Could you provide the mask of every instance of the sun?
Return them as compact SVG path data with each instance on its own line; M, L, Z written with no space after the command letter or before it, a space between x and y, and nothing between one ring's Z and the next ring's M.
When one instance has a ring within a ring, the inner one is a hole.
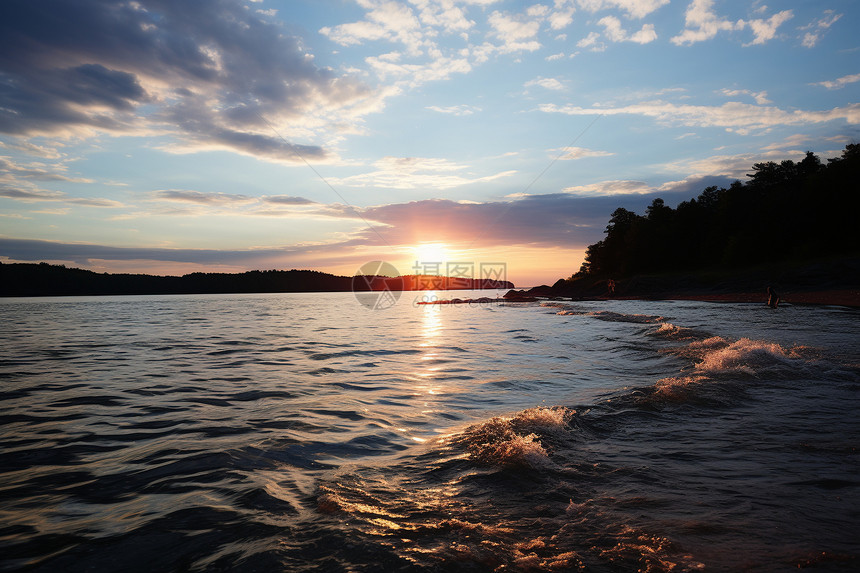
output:
M422 243L413 247L414 261L421 265L447 262L448 258L447 245L440 243Z

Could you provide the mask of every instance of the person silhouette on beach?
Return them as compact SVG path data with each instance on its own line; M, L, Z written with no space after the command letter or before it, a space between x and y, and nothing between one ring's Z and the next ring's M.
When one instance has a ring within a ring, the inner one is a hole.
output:
M768 296L767 305L772 308L777 308L780 301L780 296L771 288L773 287L767 286L767 292Z
M608 294L610 295L614 295L615 291L615 287L616 285L614 280L610 278L607 282Z

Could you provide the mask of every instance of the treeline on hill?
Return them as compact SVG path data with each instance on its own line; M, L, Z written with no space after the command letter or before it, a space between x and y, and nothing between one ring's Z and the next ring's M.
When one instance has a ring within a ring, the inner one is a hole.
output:
M348 291L352 288L352 277L338 276L311 270L284 270L251 271L237 274L223 273L194 273L182 276L156 276L141 274L110 274L44 263L34 264L0 264L0 296L94 295L225 293L282 292L325 292Z
M393 277L371 276L346 277L310 270L258 270L241 273L194 273L182 276L156 276L141 274L110 274L44 263L34 264L22 263L0 264L0 296L131 295L158 294L272 293L287 292L337 292L383 290L476 289L513 288L513 283L498 280L411 276Z
M581 279L622 278L645 273L678 272L717 268L736 269L759 264L806 260L860 252L860 232L857 227L860 214L860 144L848 144L839 158L829 159L825 165L810 151L801 162L790 161L755 163L746 183L736 181L728 188L707 187L697 198L682 202L674 209L665 205L663 199L655 199L642 216L621 207L614 211L606 228L604 239L588 247L582 267L567 281L576 282Z

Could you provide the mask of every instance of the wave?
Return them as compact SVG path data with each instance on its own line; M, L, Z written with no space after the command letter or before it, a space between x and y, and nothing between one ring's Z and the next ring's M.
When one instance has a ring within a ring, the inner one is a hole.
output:
M791 518L774 504L793 508L800 487L837 488L846 496L856 491L856 480L844 469L845 457L857 452L849 447L816 448L817 459L807 461L811 446L803 446L803 456L785 455L829 428L836 437L847 422L831 406L856 387L857 371L823 359L814 349L743 337L734 339L672 324L662 317L572 308L560 308L559 315L576 314L602 320L650 325L635 335L657 343L636 345L639 351L669 354L683 361L676 375L660 377L651 384L618 389L586 405L534 407L472 423L430 443L419 454L413 450L390 467L351 469L319 486L319 510L340 517L349 535L383 547L407 569L513 571L585 570L594 571L701 571L709 561L729 569L772 569L774 562L791 567L804 562L798 553L777 554L768 548L808 540L810 528L831 532L808 517L787 528L772 526ZM847 546L845 535L816 534L841 551ZM810 411L810 382L828 408ZM851 519L835 499L829 506L840 523ZM820 476L823 467L831 467L828 478L797 479L797 475ZM790 477L784 485L773 468L784 467ZM732 555L714 547L735 547ZM857 555L849 553L846 561L857 563Z
M531 408L506 416L499 416L471 425L439 439L418 455L411 453L392 466L351 468L320 484L316 496L318 512L338 517L355 544L381 546L408 565L407 570L506 571L592 570L597 571L698 571L703 565L664 536L653 534L633 523L615 509L628 501L599 494L600 485L625 474L596 461L585 446L592 438L585 415L565 406Z
M648 324L665 321L665 317L652 315L622 313L606 310L595 310L565 303L553 302L542 303L541 307L550 308L558 308L557 315L564 316L585 316L607 322L620 322L644 324Z
M471 427L456 438L454 442L466 448L472 458L486 464L504 466L527 466L538 469L549 463L549 456L541 440L554 435L557 437L567 430L568 423L575 412L562 407L549 408L539 407L522 411L511 417L495 417L481 424Z

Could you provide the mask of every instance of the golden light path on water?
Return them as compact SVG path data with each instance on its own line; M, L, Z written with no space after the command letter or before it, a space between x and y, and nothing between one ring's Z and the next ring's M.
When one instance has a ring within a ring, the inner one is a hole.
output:
M441 388L434 380L439 370L440 351L438 347L442 338L444 327L442 309L439 305L421 305L417 307L420 314L420 334L421 341L418 345L422 352L416 376L417 387L418 391L416 398L422 400L422 415L431 416L435 410L431 408L433 397L439 394ZM426 291L422 297L423 300L435 300L438 296L437 291ZM414 441L422 443L426 442L426 438L412 437Z

